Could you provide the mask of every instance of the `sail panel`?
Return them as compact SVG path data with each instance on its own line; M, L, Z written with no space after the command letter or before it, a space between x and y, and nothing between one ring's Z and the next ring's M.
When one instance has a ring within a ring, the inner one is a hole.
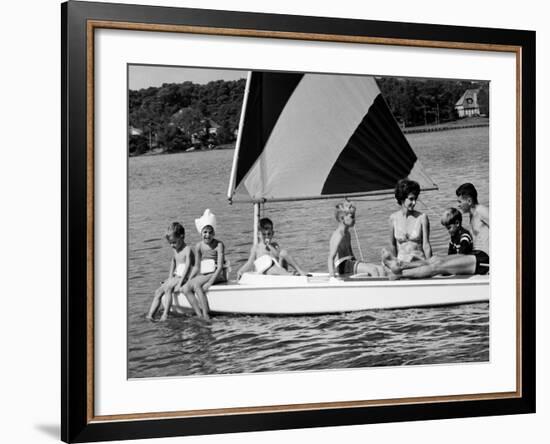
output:
M351 76L320 75L306 74L288 101L271 133L263 151L245 178L245 185L252 199L275 199L283 197L292 197L320 195L327 176L348 140L360 123L379 92L374 79Z
M367 192L394 187L397 181L407 176L418 158L410 147L402 132L398 127L382 95L378 94L366 114L349 139L327 177L322 190L322 195L339 194L349 192ZM422 184L426 186L432 184Z
M269 73L253 72L238 162L237 192L247 191L252 200L290 200L313 197L391 191L399 179L409 177L418 181L422 188L432 188L434 184L425 173L389 109L373 77L340 75ZM281 82L283 86L275 89L273 84Z
M299 73L251 72L248 99L245 110L239 153L236 176L236 187L240 184L242 180L261 154L277 121L294 90L304 75Z

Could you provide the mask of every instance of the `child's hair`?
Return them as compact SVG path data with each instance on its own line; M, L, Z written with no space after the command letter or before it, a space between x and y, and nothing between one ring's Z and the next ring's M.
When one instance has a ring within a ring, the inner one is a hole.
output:
M399 205L401 205L403 201L407 198L410 193L414 194L417 198L420 193L420 185L415 181L407 179L402 179L397 182L395 190L395 197Z
M346 198L344 201L340 203L335 206L335 217L338 222L340 222L345 214L350 213L354 214L356 210L355 206L348 200Z
M462 222L462 215L459 210L453 207L452 207L445 210L441 218L441 225L446 226L457 223L458 222L461 226Z
M177 237L175 238L185 237L185 230L183 226L178 222L174 222L169 225L165 233L166 240L167 239L171 237Z
M273 228L273 223L270 218L264 217L259 220L259 228L263 230L270 228Z
M461 185L456 189L456 195L459 197L468 197L472 199L472 203L475 205L479 204L478 203L478 196L477 191L474 185L470 183L465 183Z

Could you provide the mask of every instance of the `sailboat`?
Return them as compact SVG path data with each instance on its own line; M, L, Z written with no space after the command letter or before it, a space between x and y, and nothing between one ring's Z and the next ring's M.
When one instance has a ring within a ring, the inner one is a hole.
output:
M231 203L248 203L254 206L254 242L257 242L257 225L261 203L272 202L392 195L397 180L407 177L418 182L423 190L437 189L407 141L372 76L270 72L253 71L248 74L227 196ZM240 280L212 286L207 295L211 313L286 315L323 314L375 309L407 308L475 303L489 301L489 276L444 276L421 280L392 280L360 276L336 278L322 272L304 276L274 276L252 272L243 274ZM175 296L173 310L177 312L191 309L184 295L180 293Z

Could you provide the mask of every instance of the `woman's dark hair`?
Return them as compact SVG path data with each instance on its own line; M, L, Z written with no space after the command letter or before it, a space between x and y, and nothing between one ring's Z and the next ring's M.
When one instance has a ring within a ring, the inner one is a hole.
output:
M406 199L409 194L414 194L416 199L420 193L420 185L415 181L407 179L402 179L397 182L395 190L395 197L399 206Z
M472 203L475 205L479 204L478 203L478 196L477 191L474 185L470 183L465 183L461 185L456 189L456 193L457 197L468 197L472 199Z

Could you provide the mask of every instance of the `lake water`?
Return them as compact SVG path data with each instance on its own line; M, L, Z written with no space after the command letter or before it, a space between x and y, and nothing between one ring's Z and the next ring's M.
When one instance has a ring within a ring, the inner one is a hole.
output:
M257 316L215 316L209 324L191 316L171 316L166 323L151 323L144 319L154 291L167 276L172 251L162 235L171 221L180 221L186 228L186 241L192 245L200 240L193 221L208 207L216 214L218 221L216 237L224 242L232 268L231 279L247 258L252 240L253 212L250 204L228 204L226 197L233 150L211 151L135 157L129 159L128 344L128 374L129 378L366 367L489 361L489 303L449 307L397 310L376 310L334 315L283 317ZM427 213L431 222L431 241L434 254L447 254L448 235L438 222L442 211L456 202L455 189L461 182L475 183L482 204L489 204L489 127L411 134L407 138L429 175L439 186L439 191L421 193L417 209ZM308 271L325 271L329 237L336 226L333 213L335 200L267 204L262 213L274 221L277 239ZM388 215L399 208L393 198L376 201L357 201L357 231L365 260L378 262L380 249L388 244ZM354 242L354 252L359 255L359 248Z

